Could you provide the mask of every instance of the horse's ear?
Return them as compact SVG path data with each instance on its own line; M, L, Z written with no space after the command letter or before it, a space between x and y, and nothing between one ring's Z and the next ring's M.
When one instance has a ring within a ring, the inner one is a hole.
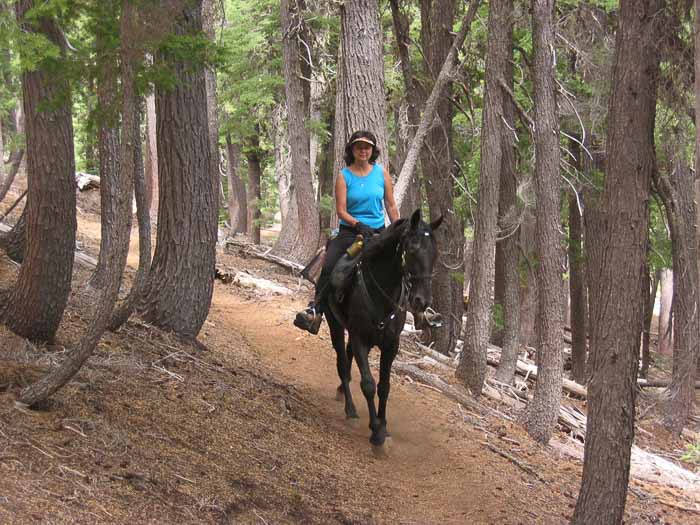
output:
M421 209L419 208L414 211L415 212L411 215L410 222L410 226L411 230L416 230L421 221Z
M435 230L442 224L444 216L442 214L440 217L430 224L431 230Z

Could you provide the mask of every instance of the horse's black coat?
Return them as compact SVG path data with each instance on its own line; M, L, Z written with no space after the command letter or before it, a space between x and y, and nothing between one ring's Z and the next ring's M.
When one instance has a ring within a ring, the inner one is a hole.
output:
M420 209L415 211L409 220L401 219L390 226L378 236L369 240L361 256L360 264L350 289L343 294L342 302L338 302L335 293L328 293L329 308L325 311L333 346L337 354L337 369L341 382L337 390L344 395L346 418L358 418L349 386L352 358L356 359L361 376L361 388L368 404L371 434L370 443L382 446L386 437L386 407L389 394L391 366L398 351L399 337L405 322L406 308L419 313L430 305L432 297L431 286L432 269L437 255L437 247L433 232L442 222L442 217L430 225L422 221ZM376 386L369 366L368 355L372 346L378 346L381 352L379 382ZM345 349L345 328L349 334L348 345ZM379 398L378 411L374 402L375 391Z

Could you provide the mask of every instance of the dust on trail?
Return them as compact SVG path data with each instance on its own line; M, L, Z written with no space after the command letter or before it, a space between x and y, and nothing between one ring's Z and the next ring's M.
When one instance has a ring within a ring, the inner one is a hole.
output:
M342 404L335 400L335 390L338 383L335 358L328 335L314 336L302 332L291 325L293 315L302 302L286 299L248 301L217 285L209 318L220 328L240 333L263 363L301 391L318 408L318 417L326 421L328 432L340 434L349 442L354 454L345 461L363 462L378 485L391 488L394 495L392 510L404 517L403 523L566 523L566 518L560 514L562 506L561 495L555 497L550 489L526 475L511 463L489 452L481 442L486 439L484 434L464 424L457 406L440 395L416 384L404 383L396 376L392 376L392 388L387 410L388 426L392 434L387 458L377 459L371 453L366 404L357 381L358 371L353 369L352 392L361 417L358 424L351 424L345 418Z

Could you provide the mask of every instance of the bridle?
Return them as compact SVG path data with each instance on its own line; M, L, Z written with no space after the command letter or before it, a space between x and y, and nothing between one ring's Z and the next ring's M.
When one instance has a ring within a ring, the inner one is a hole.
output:
M405 244L406 236L404 235L396 246L397 256L400 251L401 261L401 282L400 295L398 301L394 301L378 282L369 268L364 265L362 260L358 263L357 278L362 297L366 305L372 321L378 330L383 330L388 322L394 319L399 313L403 313L407 311L407 297L413 287L417 281L430 281L432 278L432 274L421 274L415 275L407 270L406 257L406 249ZM374 286L391 307L390 312L385 316L378 312L378 309L371 296L364 278L365 273L368 276Z

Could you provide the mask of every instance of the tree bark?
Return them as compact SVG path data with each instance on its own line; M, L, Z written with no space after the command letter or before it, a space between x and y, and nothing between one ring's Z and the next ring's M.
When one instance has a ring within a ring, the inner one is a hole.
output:
M213 66L209 65L205 69L205 77L207 108L207 118L209 137L209 142L211 150L211 176L218 181L220 177L219 127L217 109L217 74L216 70ZM216 44L216 29L219 17L218 12L218 7L221 0L202 0L202 10L203 30L211 44ZM223 194L221 197L221 207L225 202ZM217 202L217 218L219 204Z
M518 209L515 138L511 129L515 129L515 109L512 99L504 97L503 104L503 117L506 125L502 130L502 138L501 181L499 195L499 227L502 239L496 243L496 276L500 277L501 285L496 287L501 289L501 293L496 295L498 304L502 304L504 324L501 339L502 355L495 377L498 381L510 385L514 379L519 341L520 315L520 280L519 271L520 255L518 245L519 216ZM503 74L503 80L512 90L513 78L512 51L510 51ZM511 16L504 29L507 33L504 37L507 42L512 42L513 20ZM513 1L509 0L504 7L508 13L513 13Z
M519 244L522 259L525 264L525 270L521 278L520 295L520 343L533 347L537 345L536 322L537 312L538 282L536 274L535 218L533 214L534 210L528 207L524 210L521 222L519 236ZM530 200L526 196L525 200Z
M122 49L121 72L123 96L122 124L123 128L120 155L121 168L115 172L110 187L111 191L104 205L113 207L110 214L114 221L111 225L113 229L109 236L110 242L106 244L102 257L106 261L105 274L108 278L101 290L94 317L85 334L63 362L36 383L24 389L19 396L19 401L29 406L36 406L44 402L74 376L93 352L110 320L117 297L129 247L129 230L131 211L131 180L134 170L135 155L133 150L141 144L136 138L137 129L135 125L136 99L134 92L134 74L132 62L127 49ZM130 41L128 27L132 23L134 6L128 0L124 0L122 10L122 40L125 44Z
M403 130L397 125L397 135L405 131L405 137L397 136L397 160L394 168L400 172L403 168L407 155L420 122L420 112L426 97L424 88L416 79L414 74L409 50L411 42L410 33L410 21L405 13L399 8L399 0L390 0L397 58L400 62L406 97L406 107L407 127ZM421 205L420 178L418 174L414 173L405 181L407 186L399 210L401 216L407 216Z
M300 57L299 41L304 24L299 0L281 0L281 23L283 35L283 63L288 119L288 133L291 157L291 169L290 194L296 205L290 207L289 212L282 223L280 235L273 249L273 254L304 263L313 256L318 248L320 229L319 214L312 182L312 169L310 157L310 133L305 124L309 119L309 94L308 81L303 80L302 66L304 62ZM309 78L308 71L305 77Z
M16 4L18 20L25 32L43 35L61 50L61 58L44 58L33 71L24 71L22 78L28 161L27 166L28 193L27 204L27 248L16 286L10 297L4 321L11 330L21 336L41 341L53 341L70 292L75 245L76 219L75 168L69 85L61 70L65 39L52 19L41 17L30 22L24 19L25 13L34 6L33 0L22 0ZM55 102L50 109L45 108L47 100Z
M585 281L585 264L583 252L583 220L577 196L572 194L569 198L569 241L568 248L569 270L569 292L570 296L572 344L571 348L572 354L572 366L571 370L572 378L580 384L585 385L587 378L586 368L587 350L587 324L588 314ZM581 149L576 148L577 157L580 161Z
M654 165L654 128L657 78L659 65L657 47L657 13L663 3L659 0L621 0L612 81L612 91L608 117L607 164L603 208L607 218L598 287L594 299L596 303L590 358L592 373L589 383L589 404L582 484L572 522L576 525L622 523L629 477L631 447L634 435L636 383L643 312L640 297L648 237L648 205L650 180Z
M644 284L646 293L642 296L646 299L645 306L645 314L644 329L642 337L641 366L639 374L640 378L647 378L649 369L651 364L650 347L651 331L651 327L656 297L660 279L660 275L659 271L655 272L653 278L649 274L648 267L647 267Z
M671 317L674 289L674 272L670 269L662 269L660 279L660 308L658 322L658 334L657 351L663 355L671 355L673 346L673 333Z
M376 162L386 165L388 149L384 84L384 67L382 33L379 17L378 0L346 0L341 6L341 24L336 86L335 137L334 158L334 178L344 165L343 156L347 140L354 131L367 130L375 135L381 154Z
M229 236L233 236L238 233L246 233L247 208L247 202L246 189L244 183L238 175L240 155L239 145L232 143L230 133L226 137L228 159L227 170L229 189L228 202L230 226Z
M700 324L697 308L698 275L696 271L697 251L696 205L693 199L693 173L679 154L674 152L674 160L669 180L657 175L655 179L663 201L671 231L674 282L673 287L673 359L672 380L669 389L669 406L664 417L664 426L676 436L680 436L693 407L695 398L694 385ZM682 145L678 144L677 149L682 151Z
M100 183L101 231L100 249L97 265L88 283L92 288L101 289L111 277L106 275L107 267L107 262L102 255L114 242L110 237L115 231L114 227L115 217L111 215L115 208L108 200L113 193L112 186L119 170L119 143L118 114L116 110L117 77L111 61L103 60L98 60L98 69L96 81L98 126L98 156ZM96 46L97 57L104 57L109 50L111 24L105 23L97 25ZM107 0L100 4L100 12L106 20L111 21L116 19L115 1Z
M155 95L151 94L146 96L146 135L145 176L146 186L146 200L149 210L149 217L157 217L159 197L158 192L159 181L158 170L158 159L157 136L156 130L157 126L156 118Z
M396 182L395 191L395 197L398 209L402 209L403 201L408 193L408 188L411 182L416 163L425 138L433 123L433 119L437 110L445 88L453 76L457 63L457 53L463 44L481 0L473 0L463 19L460 31L455 37L428 99L424 104L423 111L419 126L414 137Z
M435 349L446 356L453 351L461 330L461 314L463 310L462 283L453 275L463 269L464 229L461 220L454 212L454 198L452 135L453 108L449 98L452 84L448 81L442 91L445 96L439 99L435 112L437 119L426 135L421 154L421 163L426 194L431 221L443 216L443 226L435 232L439 253L432 282L433 307L443 315L443 323L440 329L432 331L431 337ZM422 22L421 37L427 69L431 71L441 70L447 59L453 68L456 60L449 56L453 47L451 32L455 15L455 2L451 0L424 0L422 4ZM469 26L463 30L465 35Z
M139 238L139 261L137 273L128 296L114 311L108 328L111 332L118 330L129 318L136 308L143 295L150 271L152 246L150 212L146 182L140 130L141 126L141 100L137 99L134 104L133 115L134 129L131 139L134 143L133 152L134 157L133 170L133 184L136 203ZM124 110L132 110L127 105Z
M1 187L0 188L0 203L5 198L15 179L22 161L24 154L24 147L11 152L9 159L10 167Z
M0 236L0 248L4 249L8 257L16 263L21 264L24 260L27 242L26 240L27 232L27 207L26 204L19 218L11 230L5 234Z
M184 63L178 58L163 52L156 58L161 61L172 61L177 82L170 90L156 89L158 143L159 201L157 243L143 307L143 318L152 324L190 338L196 337L209 311L213 289L218 212L218 171L211 173L211 150L207 117L207 102L204 70L201 64ZM174 33L181 36L194 35L202 31L202 5L200 1L185 3L174 22Z
M18 147L10 151L8 161L10 167L3 180L2 175L4 168L4 156L0 155L0 179L3 183L0 183L0 202L3 201L12 185L19 170L24 154L24 147ZM9 117L4 137L5 143L5 147L11 132L14 136L23 135L25 130L24 119L24 115L21 100L17 105L16 110L12 111Z
M285 103L280 103L274 111L271 126L274 137L275 176L277 183L280 217L281 224L284 225L287 220L294 196L292 178L291 156L288 129L287 123L288 117L287 109ZM295 225L298 215L295 207L294 220Z
M564 257L561 237L559 170L560 163L559 130L557 111L554 50L551 44L555 39L553 16L554 0L532 0L532 18L534 57L534 113L535 173L537 199L536 216L536 239L538 255L538 278L539 282L537 331L538 335L537 358L538 376L532 401L528 404L527 429L529 435L539 442L545 444L549 442L558 418L563 376L563 354L562 349L563 327L563 284L562 273Z
M471 279L469 301L467 307L464 345L457 373L474 395L479 396L482 390L486 372L486 352L489 335L493 292L498 203L500 187L500 173L502 162L502 150L504 94L500 84L501 76L505 70L512 43L507 41L505 29L511 14L505 10L505 0L495 0L489 3L488 34L488 48L486 54L483 120L481 143L481 157L478 197L479 205L477 211L474 239L474 256Z
M261 193L261 185L262 171L260 163L259 137L256 135L249 138L249 143L247 148L246 155L248 170L248 197L249 199L247 213L247 233L253 243L258 244L261 242L260 231L261 209L260 211Z

